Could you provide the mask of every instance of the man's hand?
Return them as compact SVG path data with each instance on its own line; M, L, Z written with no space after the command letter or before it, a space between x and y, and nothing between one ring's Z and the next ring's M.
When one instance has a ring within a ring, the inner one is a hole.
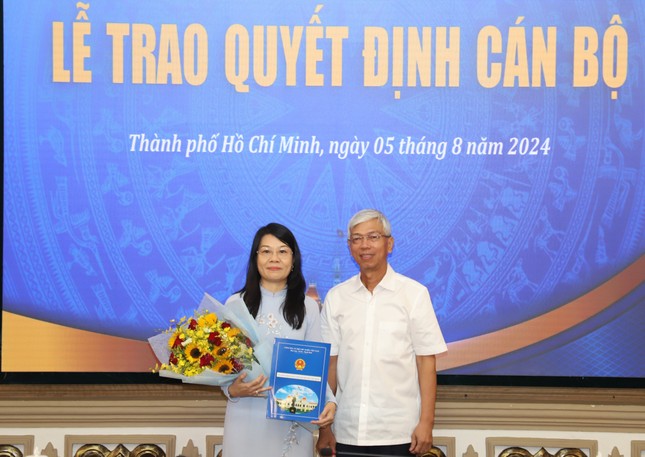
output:
M336 403L332 402L327 402L323 410L317 420L310 421L317 425L321 428L324 428L329 426L333 423L335 415L336 407Z
M419 383L421 399L421 411L419 421L412 434L410 450L412 454L420 455L426 453L431 449L433 440L433 431L436 395L436 359L434 355L416 356Z
M412 434L411 439L411 446L409 450L411 454L419 455L423 454L429 451L432 447L433 442L432 427L426 424L420 422L415 428Z
M327 456L336 454L336 440L330 426L329 426L319 428L319 437L316 443L316 449L321 456ZM325 451L321 450L325 449Z

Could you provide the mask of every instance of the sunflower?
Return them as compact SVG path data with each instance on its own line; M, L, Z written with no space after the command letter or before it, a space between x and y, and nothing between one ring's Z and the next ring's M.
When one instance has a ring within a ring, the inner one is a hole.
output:
M217 323L218 319L216 314L211 312L206 314L205 314L198 319L198 322L200 327L212 327Z
M224 374L228 374L233 373L234 369L233 364L228 360L221 360L216 363L212 370L216 372Z
M197 362L200 358L202 354L200 349L196 344L192 343L186 346L184 350L184 354L185 354L187 360L192 363L193 362Z
M231 340L240 334L241 334L241 330L237 328L231 328L227 333L228 336Z
M219 360L224 359L230 357L230 352L231 352L229 348L225 346L221 346L223 347L216 348L213 352L214 357Z

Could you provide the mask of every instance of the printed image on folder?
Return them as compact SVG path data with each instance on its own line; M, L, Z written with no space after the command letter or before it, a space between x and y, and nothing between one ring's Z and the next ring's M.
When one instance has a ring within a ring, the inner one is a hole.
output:
M272 389L269 395L267 406L267 418L303 422L309 422L317 419L325 405L325 398L330 350L330 344L318 342L276 338L273 353L271 368L270 383Z

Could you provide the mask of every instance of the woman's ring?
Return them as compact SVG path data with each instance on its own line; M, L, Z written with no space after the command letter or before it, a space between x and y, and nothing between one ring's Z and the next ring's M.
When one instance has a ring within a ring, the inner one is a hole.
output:
M259 395L259 391L257 389L255 392L255 396L258 396Z

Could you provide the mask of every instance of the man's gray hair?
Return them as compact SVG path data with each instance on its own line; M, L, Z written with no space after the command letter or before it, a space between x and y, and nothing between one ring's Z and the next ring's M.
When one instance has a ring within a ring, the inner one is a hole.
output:
M370 220L376 219L382 224L383 228L383 235L390 236L391 234L391 225L389 221L385 215L379 211L374 209L363 209L355 214L350 220L348 224L348 228L347 237L351 234L352 229L357 225Z

